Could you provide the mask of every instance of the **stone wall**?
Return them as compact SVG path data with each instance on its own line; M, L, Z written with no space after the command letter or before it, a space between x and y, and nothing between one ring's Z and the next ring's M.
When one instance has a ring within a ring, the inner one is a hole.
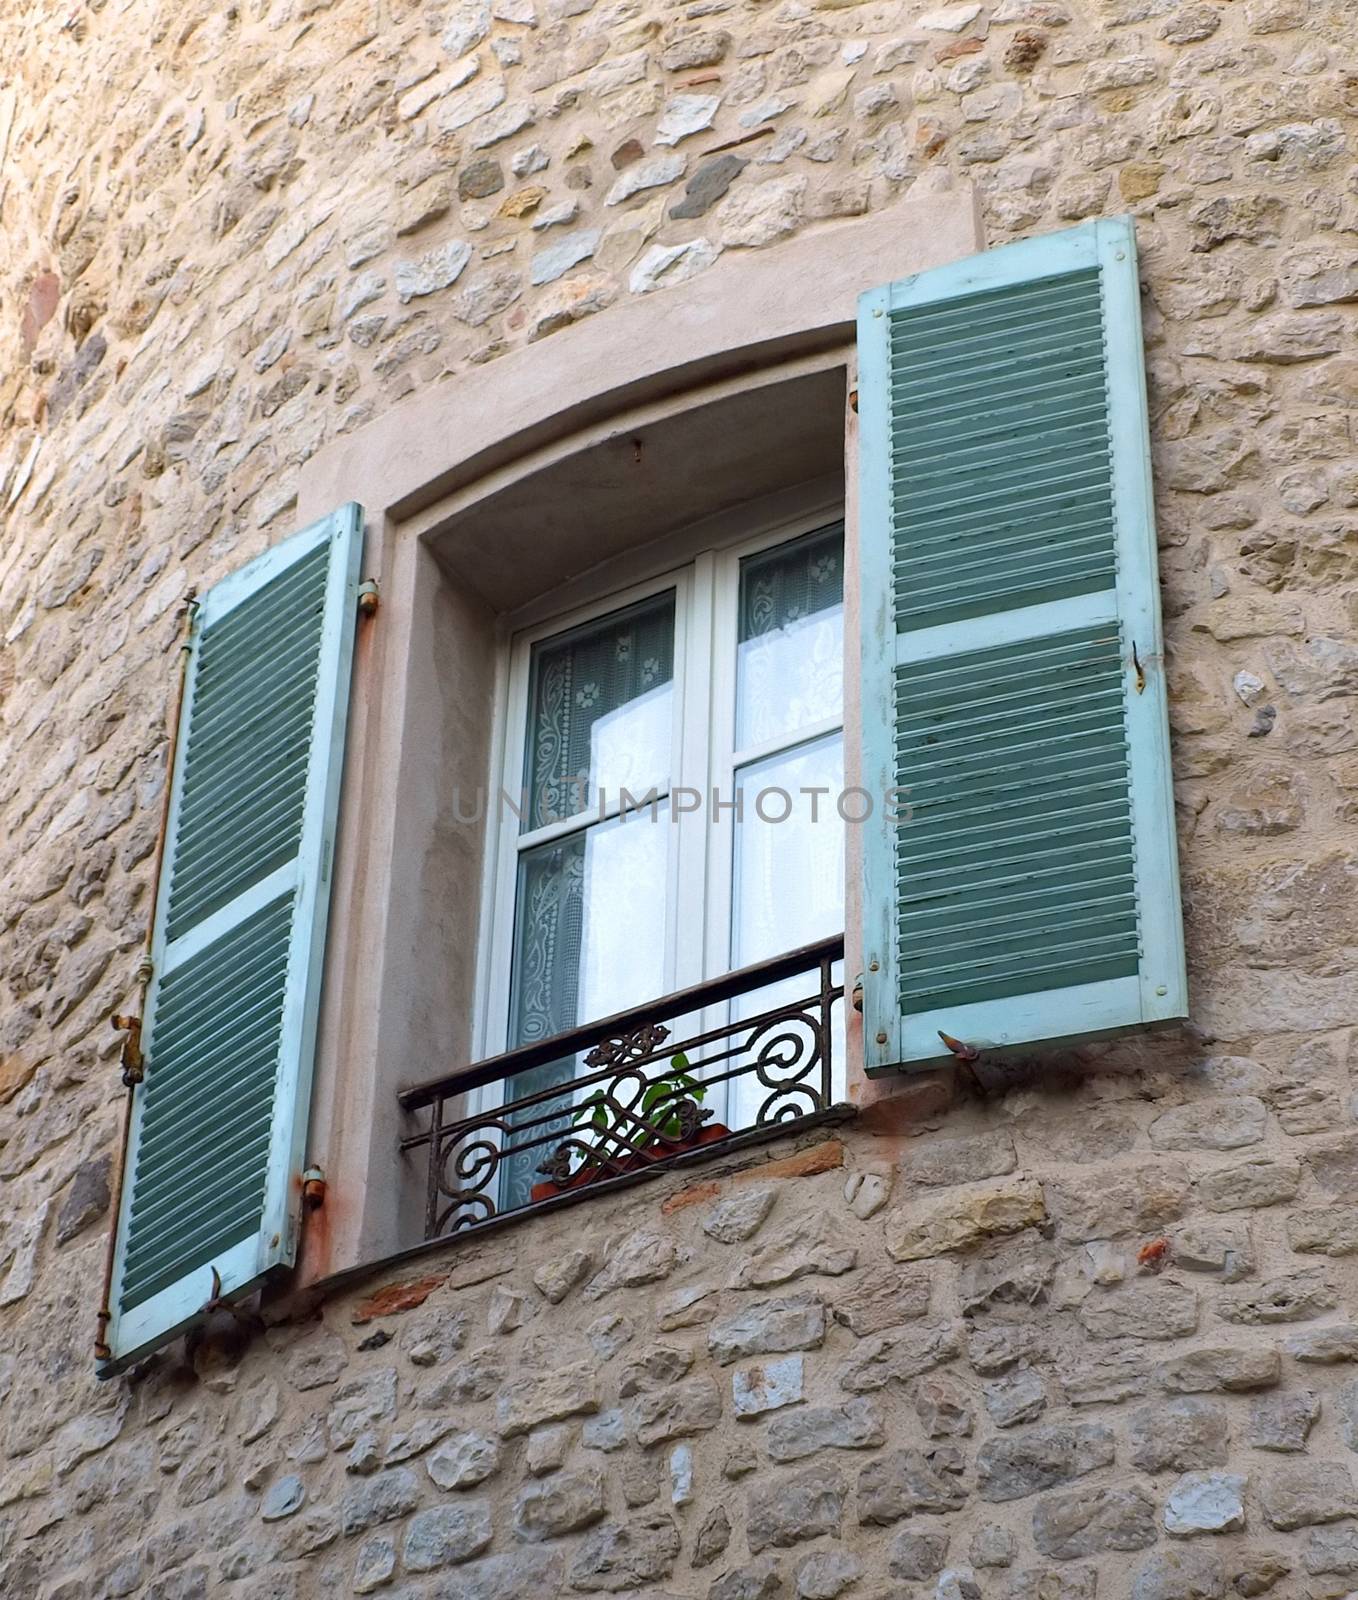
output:
M1352 429L1358 402L1358 56L1344 0L994 0L990 3L594 0L240 0L8 0L0 48L0 1128L0 1592L7 1596L477 1596L631 1591L654 1596L1051 1597L1342 1596L1358 1586L1358 1329L1349 1324L1358 1236L1358 1135L1349 1080L1358 865L1358 485ZM740 253L958 181L977 185L992 243L1122 209L1139 218L1194 1018L1186 1032L1074 1053L952 1100L931 1084L877 1106L836 1142L684 1192L676 1179L429 1260L430 1281L363 1310L367 1284L264 1332L230 1326L111 1385L94 1382L90 1352L121 1093L107 1015L131 996L164 768L164 709L180 602L291 529L301 463L402 396Z

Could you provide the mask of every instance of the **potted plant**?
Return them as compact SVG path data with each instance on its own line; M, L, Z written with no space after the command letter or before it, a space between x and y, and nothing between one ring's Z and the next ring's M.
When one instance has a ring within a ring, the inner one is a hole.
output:
M572 1115L573 1131L537 1169L545 1178L530 1189L533 1203L623 1172L633 1171L677 1153L728 1138L731 1130L719 1122L702 1126L713 1113L700 1109L708 1088L689 1073L690 1060L682 1050L670 1058L670 1071L646 1084L635 1107L621 1110L600 1087L576 1107Z

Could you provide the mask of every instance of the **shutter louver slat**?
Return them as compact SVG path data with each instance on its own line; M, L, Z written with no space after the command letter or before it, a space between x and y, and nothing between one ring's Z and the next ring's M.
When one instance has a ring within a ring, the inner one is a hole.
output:
M865 1032L869 1070L943 1057L940 1030L985 1048L1072 1037L1186 1014L1151 503L1132 225L1121 218L1010 246L864 296L859 321L863 578L864 774L904 798L905 814L870 837L864 850L865 965ZM1139 695L1129 663L1134 645L1148 677Z
M355 621L363 514L353 505L285 542L206 593L194 621L152 948L153 974L143 1031L145 1076L136 1093L117 1239L108 1372L116 1371L190 1322L212 1292L215 1271L225 1296L241 1294L293 1258L329 881Z

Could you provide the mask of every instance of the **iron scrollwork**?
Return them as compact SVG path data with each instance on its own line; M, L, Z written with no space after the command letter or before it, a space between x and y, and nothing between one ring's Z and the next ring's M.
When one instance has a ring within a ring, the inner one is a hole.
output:
M442 1080L402 1097L428 1107L428 1126L403 1140L402 1149L429 1148L426 1237L435 1238L484 1226L509 1212L526 1211L577 1191L627 1182L695 1153L778 1133L823 1115L831 1108L835 1020L845 989L833 976L843 940L832 940L669 998L610 1020L589 1048L586 1028L506 1054L478 1076L484 1099L500 1103L468 1115L464 1085L474 1074ZM661 1017L690 1016L799 973L812 977L806 996L675 1040ZM502 1098L512 1079L544 1059L582 1062L579 1075L510 1100ZM537 1179L528 1202L507 1202L506 1169L527 1159Z

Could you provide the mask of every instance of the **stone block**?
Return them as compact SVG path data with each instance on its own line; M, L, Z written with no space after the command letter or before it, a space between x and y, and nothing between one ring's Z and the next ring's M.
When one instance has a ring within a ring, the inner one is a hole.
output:
M545 1596L558 1594L561 1590L563 1558L560 1553L532 1546L489 1557L456 1569L437 1580L437 1600L524 1600L528 1596Z
M1286 1342L1287 1352L1296 1360L1307 1364L1328 1365L1358 1360L1358 1329L1350 1324L1338 1324L1312 1329L1290 1336Z
M583 1291L585 1298L598 1299L621 1288L637 1287L663 1280L673 1269L676 1257L674 1241L668 1236L652 1232L643 1231L627 1235L612 1253L599 1273L587 1283Z
M1266 1519L1272 1527L1284 1531L1336 1521L1358 1514L1358 1501L1348 1467L1336 1462L1298 1461L1278 1466L1262 1476L1259 1485L1259 1498Z
M1041 1184L1029 1179L1016 1179L1008 1183L975 1190L965 1190L888 1213L885 1226L886 1249L895 1261L911 1261L972 1248L994 1237L1016 1233L1045 1221L1046 1213Z
M955 1357L960 1349L957 1333L949 1322L911 1326L887 1332L862 1341L853 1355L838 1368L840 1386L852 1393L872 1392L892 1383L907 1383Z
M1198 1472L1184 1475L1175 1484L1167 1499L1163 1521L1166 1532L1178 1537L1189 1537L1202 1533L1225 1533L1243 1529L1245 1522L1244 1493L1246 1481L1244 1475L1219 1472Z
M1141 1407L1129 1419L1128 1432L1132 1465L1148 1473L1179 1472L1225 1466L1228 1458L1229 1428L1225 1407L1193 1396Z
M1260 1159L1221 1169L1205 1175L1197 1181L1197 1192L1201 1203L1214 1212L1259 1208L1281 1203L1294 1198L1300 1185L1301 1167L1295 1162Z
M976 1252L963 1262L958 1273L958 1296L963 1315L973 1315L1002 1308L1038 1305L1047 1297L1056 1268L1057 1252L1052 1244L1031 1231L1026 1231L1013 1239L1005 1240Z
M1280 1381L1281 1363L1277 1350L1268 1348L1209 1347L1172 1358L1158 1366L1156 1375L1163 1387L1173 1393L1190 1394L1213 1392L1248 1392L1272 1387Z
M888 1569L892 1577L907 1580L922 1580L936 1576L943 1568L946 1561L949 1539L947 1531L920 1533L907 1530L896 1535L891 1542L888 1561Z
M781 1567L772 1556L763 1556L752 1562L732 1569L718 1578L708 1589L708 1600L782 1600L786 1593L783 1586Z
M827 1448L853 1450L877 1448L886 1442L885 1422L880 1410L874 1402L860 1396L837 1406L803 1407L773 1419L769 1426L767 1444L770 1459L781 1462L795 1461Z
M1075 1243L1118 1237L1127 1233L1144 1234L1157 1232L1184 1213L1191 1189L1180 1169L1157 1165L1128 1169L1110 1169L1064 1177L1047 1185L1048 1205L1065 1238Z
M784 1548L822 1536L839 1537L843 1520L846 1491L842 1477L835 1470L817 1466L792 1475L776 1474L752 1485L747 1502L746 1530L749 1547L754 1556L769 1547Z
M1309 1269L1271 1280L1255 1289L1241 1290L1221 1297L1217 1305L1217 1314L1222 1321L1243 1325L1290 1323L1311 1319L1333 1309L1338 1303L1338 1295L1323 1269Z
M669 1514L647 1512L622 1523L605 1523L587 1536L577 1550L567 1570L570 1587L585 1593L648 1589L670 1575L678 1558L681 1544L680 1531Z
M1094 1424L1072 1424L1027 1428L1013 1435L986 1440L977 1455L977 1489L983 1501L1000 1502L1021 1498L1067 1483L1115 1462L1114 1436L1109 1428Z
M527 1483L520 1491L515 1502L514 1528L520 1538L533 1542L556 1538L587 1527L602 1519L605 1513L604 1476L597 1469L592 1468L580 1471L559 1471Z
M1303 1452L1310 1431L1319 1418L1321 1409L1320 1396L1312 1390L1300 1390L1276 1396L1269 1396L1255 1401L1251 1409L1247 1441L1253 1448L1286 1453Z
M708 1333L708 1348L714 1359L723 1366L748 1356L783 1353L818 1348L824 1341L826 1326L824 1302L816 1295L800 1295L793 1297L756 1302L741 1308L738 1312L714 1322Z
M685 1376L693 1366L694 1352L686 1347L666 1345L655 1345L633 1355L623 1366L619 1383L619 1397L625 1399L641 1392L659 1389Z
M1081 1306L1078 1319L1091 1337L1102 1339L1135 1338L1160 1341L1183 1337L1195 1332L1198 1321L1198 1298L1194 1291L1170 1279L1142 1279L1107 1292L1091 1295Z
M737 1417L754 1417L801 1402L804 1391L804 1359L800 1354L771 1359L747 1368L739 1369L731 1375L734 1409Z
M984 1405L991 1420L997 1427L1008 1428L1034 1421L1047 1407L1047 1397L1043 1381L1032 1368L1025 1365L1013 1372L985 1385L982 1392Z
M777 1286L809 1275L837 1277L852 1270L858 1261L856 1247L845 1243L843 1231L835 1228L827 1217L817 1214L791 1224L756 1247L750 1257L741 1263L731 1279L734 1288L764 1288Z
M600 1397L598 1374L589 1362L569 1362L554 1369L531 1371L509 1382L500 1393L497 1405L498 1430L502 1437L516 1437L542 1424L599 1411Z
M835 1600L856 1582L863 1572L862 1561L847 1551L823 1551L806 1556L797 1564L794 1581L798 1600Z
M875 1334L926 1315L930 1307L933 1285L927 1268L911 1271L892 1266L862 1268L829 1291L828 1308L833 1319L860 1337Z
M372 1424L395 1414L397 1403L397 1374L393 1367L366 1373L341 1385L334 1393L327 1418L327 1426L331 1447L336 1450L347 1449L355 1442L361 1432Z
M731 1245L745 1241L755 1234L767 1218L777 1198L777 1190L773 1188L746 1188L738 1191L714 1204L704 1217L701 1224L703 1231L710 1237L724 1244Z
M340 1509L342 1530L346 1536L361 1533L372 1527L405 1517L417 1507L420 1497L419 1485L412 1468L398 1466L356 1482L344 1492Z
M1173 1108L1153 1120L1148 1130L1151 1143L1156 1149L1170 1151L1203 1150L1225 1151L1258 1143L1263 1138L1268 1114L1261 1099L1246 1096L1234 1099L1210 1098Z
M1138 1568L1131 1592L1133 1600L1221 1600L1226 1594L1227 1571L1221 1557L1212 1551L1196 1549L1171 1549L1154 1553Z
M888 1525L919 1512L947 1514L957 1510L967 1500L966 1489L944 1475L917 1449L897 1449L873 1461L860 1471L858 1486L858 1518L862 1525Z
M1007 1175L1016 1169L1017 1159L1012 1138L1009 1133L1002 1131L949 1139L913 1141L901 1158L900 1169L904 1180L922 1185L940 1187L978 1181Z
M432 1507L416 1513L407 1524L402 1550L402 1559L407 1572L427 1572L465 1561L486 1549L492 1540L492 1522L489 1504L484 1502L462 1501L452 1504Z
M1154 1545L1157 1535L1155 1505L1141 1487L1107 1486L1091 1490L1079 1490L1052 1496L1038 1502L1033 1517L1033 1541L1040 1554L1063 1560L1114 1552L1130 1552Z
M468 1430L448 1438L426 1459L425 1468L431 1480L442 1489L464 1489L480 1484L497 1470L500 1462L500 1446L496 1439Z
M659 1392L640 1395L635 1404L633 1414L637 1442L643 1446L712 1429L720 1422L722 1413L721 1394L714 1380L706 1375L679 1383Z

